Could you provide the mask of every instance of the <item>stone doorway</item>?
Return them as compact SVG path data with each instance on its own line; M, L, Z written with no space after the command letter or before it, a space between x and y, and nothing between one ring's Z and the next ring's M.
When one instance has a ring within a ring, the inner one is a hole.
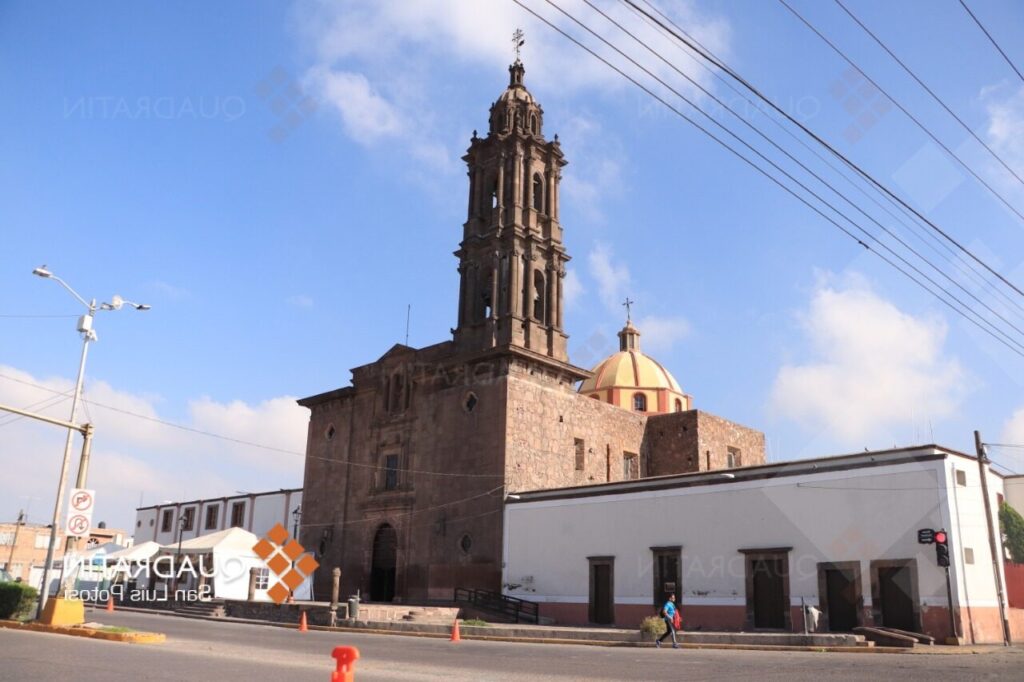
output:
M614 624L614 593L613 588L614 582L613 573L614 557L590 557L589 621L596 624Z
M377 602L389 602L394 600L397 558L397 534L394 528L388 524L383 524L376 531L373 542L371 571L370 600Z
M747 627L754 629L779 630L789 630L791 626L790 612L788 552L792 549L788 548L745 549L738 550L745 555L746 591L746 615Z
M912 560L882 560L872 562L872 583L873 613L876 625L915 632L920 631L916 574L916 563Z
M863 603L861 588L860 562L838 562L836 563L818 563L819 600L827 629L833 632L848 632L861 625L860 616Z
M677 603L681 603L680 585L681 547L676 545L671 547L652 547L653 561L653 606L660 608L671 594L677 594Z

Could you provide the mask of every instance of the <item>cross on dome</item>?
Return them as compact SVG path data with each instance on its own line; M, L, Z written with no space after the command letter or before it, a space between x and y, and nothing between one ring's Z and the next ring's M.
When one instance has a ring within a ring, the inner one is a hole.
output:
M520 49L525 42L525 35L521 28L517 28L514 32L512 38L515 54L515 61L520 62Z

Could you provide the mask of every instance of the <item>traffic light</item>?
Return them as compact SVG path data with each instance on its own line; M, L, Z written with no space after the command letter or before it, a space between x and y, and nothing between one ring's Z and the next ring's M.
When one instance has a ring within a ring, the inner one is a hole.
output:
M943 530L939 530L934 532L934 540L936 551L936 555L937 565L941 567L948 567L950 564L948 541L947 533Z

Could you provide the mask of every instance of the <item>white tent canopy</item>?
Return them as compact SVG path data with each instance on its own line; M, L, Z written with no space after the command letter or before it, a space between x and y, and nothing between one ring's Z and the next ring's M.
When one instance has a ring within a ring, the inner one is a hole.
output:
M181 554L195 555L216 552L222 552L229 553L234 556L255 558L257 556L253 549L259 539L256 535L241 528L233 527L224 530L183 541L180 545ZM178 554L179 544L163 546L161 554Z
M140 544L107 554L106 557L108 561L114 561L123 560L129 562L136 562L151 558L161 550L161 546L157 543L152 541L148 541Z

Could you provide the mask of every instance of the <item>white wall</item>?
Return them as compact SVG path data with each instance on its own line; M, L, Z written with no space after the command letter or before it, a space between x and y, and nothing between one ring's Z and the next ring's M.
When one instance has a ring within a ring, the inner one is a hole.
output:
M1024 476L1011 476L1004 479L1005 494L1006 502L1018 512L1024 515Z
M153 540L156 532L156 510L151 508L137 510L136 521L133 538L135 543L139 543Z
M195 508L195 522L191 530L182 532L181 539L185 540L223 530L231 526L232 507L237 503L243 503L242 528L262 537L277 523L281 523L291 535L294 525L293 510L301 504L302 494L301 490L255 494L168 504L136 510L135 542L155 541L162 545L172 545L178 542L178 519L184 509ZM209 507L218 507L217 522L214 528L206 528L206 514ZM172 519L169 532L162 531L162 521L165 509L171 511Z
M746 481L737 480L702 486L559 500L514 502L506 505L504 583L522 583L531 576L533 590L505 590L508 594L536 601L583 603L588 602L589 556L614 556L614 595L618 604L650 604L653 598L652 547L682 545L681 601L685 604L744 606L745 602L744 558L738 549L792 547L789 558L791 604L818 603L817 562L860 560L864 603L871 605L870 561L880 559L916 559L921 605L947 606L944 571L936 565L934 546L917 544L918 528L953 528L945 468L949 459ZM971 599L995 599L977 569L988 554L984 525L976 522L983 509L974 501L978 488L960 488L960 522L954 534L954 546L972 546L976 562L967 578Z

